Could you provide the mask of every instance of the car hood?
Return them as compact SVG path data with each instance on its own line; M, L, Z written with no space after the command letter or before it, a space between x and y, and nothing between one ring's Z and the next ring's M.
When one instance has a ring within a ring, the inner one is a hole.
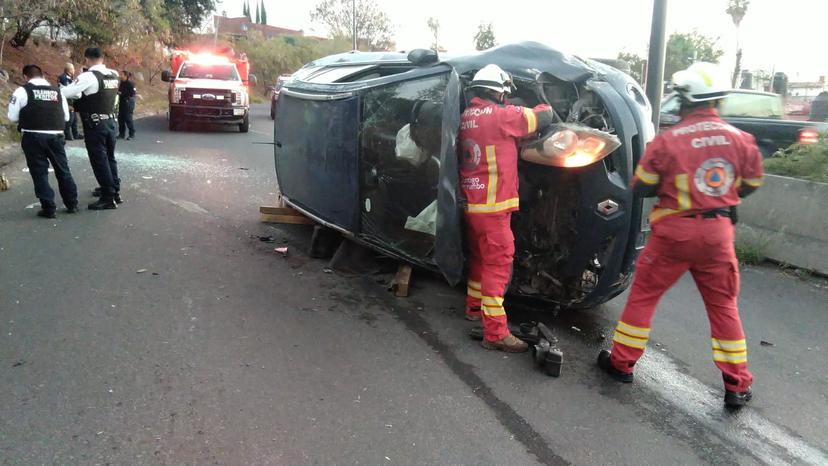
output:
M193 88L215 89L234 90L238 90L244 88L243 83L239 81L218 80L212 79L196 79L180 78L175 80L175 84L178 86Z

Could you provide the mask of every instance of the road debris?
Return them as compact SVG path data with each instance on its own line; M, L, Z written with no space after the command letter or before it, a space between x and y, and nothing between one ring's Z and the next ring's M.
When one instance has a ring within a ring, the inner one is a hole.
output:
M9 190L10 184L10 183L8 179L5 174L6 173L0 173L0 192Z
M571 329L576 332L580 332L582 331L579 327L575 326L572 326Z
M761 347L762 346L775 346L774 343L768 341L762 340L760 342Z
M249 168L245 167L239 167L239 170L249 170Z
M276 241L274 237L272 236L258 236L258 238L260 241L269 243L273 243Z
M23 360L19 360L14 363L13 363L12 367L19 367L24 365L25 363L25 361Z
M274 249L275 252L283 255L283 257L286 257L288 254L288 247L278 247Z
M333 273L333 270L329 267L325 267L322 269L323 273L329 274Z
M147 272L147 269L139 269L135 271L139 274Z
M153 179L153 176L145 175L141 177L143 178L141 179L149 180Z
M160 276L160 273L156 272L152 272L152 275L155 276Z

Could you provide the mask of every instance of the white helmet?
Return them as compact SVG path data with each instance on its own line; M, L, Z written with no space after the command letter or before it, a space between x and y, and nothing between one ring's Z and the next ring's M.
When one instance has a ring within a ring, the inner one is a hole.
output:
M731 89L730 81L717 64L705 62L698 62L693 64L685 70L678 71L672 75L672 88L690 102L700 102L716 100L724 98Z
M490 89L499 92L510 94L514 88L511 77L508 73L502 70L498 65L490 64L485 66L476 73L470 85L471 89L477 87Z

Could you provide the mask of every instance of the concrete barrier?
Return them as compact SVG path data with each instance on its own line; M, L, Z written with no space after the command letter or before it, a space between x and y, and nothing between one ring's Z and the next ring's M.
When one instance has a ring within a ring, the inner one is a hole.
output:
M769 258L787 264L816 271L823 274L828 274L828 215L828 184L767 174L764 184L756 193L744 200L739 209L739 222L737 230L737 243L753 247Z

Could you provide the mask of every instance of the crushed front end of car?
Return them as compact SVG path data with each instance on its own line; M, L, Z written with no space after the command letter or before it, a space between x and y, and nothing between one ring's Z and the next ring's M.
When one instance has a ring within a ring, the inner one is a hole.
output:
M511 73L517 89L510 97L510 103L528 106L549 102L564 123L589 127L613 134L622 145L599 162L576 168L553 167L520 161L520 211L513 216L516 252L510 293L549 301L570 308L591 307L613 298L628 286L638 250L643 246L646 227L642 200L634 197L629 187L635 165L653 134L649 104L637 83L618 70L596 62L567 55L535 42L500 46L478 54L440 59L393 53L349 53L323 58L302 67L282 89L275 125L275 162L280 190L289 204L319 221L389 255L442 272L449 282L456 285L463 277L462 199L459 191L457 139L460 115L468 100L463 91L475 72L491 62Z

